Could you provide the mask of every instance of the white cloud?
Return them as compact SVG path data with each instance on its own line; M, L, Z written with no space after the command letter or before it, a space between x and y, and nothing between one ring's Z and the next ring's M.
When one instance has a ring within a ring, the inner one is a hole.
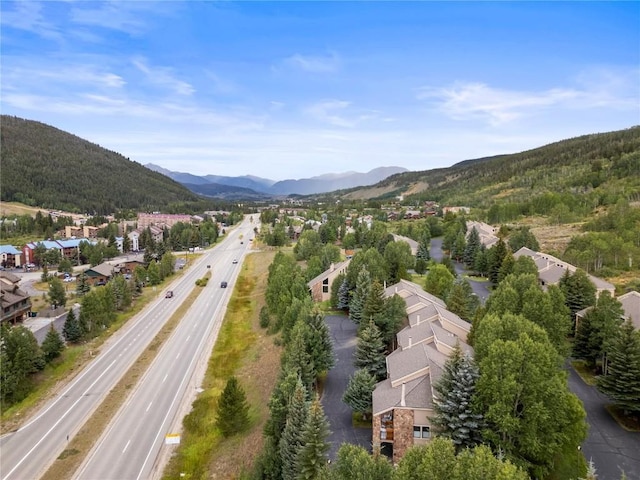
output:
M346 127L354 127L355 122L347 119L339 114L350 106L350 102L339 100L326 100L314 104L307 108L306 112L316 119L330 124L335 126Z
M78 25L96 27L119 31L132 35L140 34L148 30L149 16L161 14L167 11L167 7L171 8L171 2L122 1L108 1L104 2L84 2L74 3L70 13L70 21Z
M306 108L303 112L317 120L333 126L351 128L367 121L375 120L379 118L379 112L375 110L367 110L352 108L352 103L348 101L333 99L328 99L313 104Z
M184 81L178 79L173 76L171 69L163 67L152 67L148 66L146 60L140 57L132 59L132 63L138 70L146 75L150 82L170 89L180 95L190 95L195 92L195 88L190 84Z
M575 87L560 87L537 91L511 90L495 88L483 83L465 82L457 82L447 87L423 87L418 90L417 98L433 103L439 111L456 120L483 119L495 127L525 117L537 115L544 111L564 109L584 109L605 107L609 109L623 109L638 108L638 70L622 72L614 72L606 69L601 71L581 74L578 78L579 85Z
M312 56L299 54L295 54L285 59L283 63L291 67L310 73L330 73L335 72L341 67L341 59L335 52L331 52L328 56Z
M0 18L0 24L5 28L14 28L30 32L48 39L61 40L63 37L59 28L52 23L46 20L42 12L43 6L42 2L32 1L21 1L10 4L14 7L13 11L3 8Z

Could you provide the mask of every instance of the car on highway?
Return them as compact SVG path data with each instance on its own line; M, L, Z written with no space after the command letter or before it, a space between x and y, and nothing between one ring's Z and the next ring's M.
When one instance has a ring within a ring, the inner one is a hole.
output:
M238 262L238 260L237 259L233 259L232 263L235 264L239 263Z
M222 281L220 285L221 288L227 288L228 284L227 281Z
M170 290L166 292L165 297L166 298L172 298L174 296L174 292L171 290Z

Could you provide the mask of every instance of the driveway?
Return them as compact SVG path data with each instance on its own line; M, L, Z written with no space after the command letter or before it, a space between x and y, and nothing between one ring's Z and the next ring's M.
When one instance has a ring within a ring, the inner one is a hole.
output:
M568 368L569 374L568 382L570 390L582 400L587 414L587 421L589 425L588 436L582 446L583 453L587 461L592 460L597 470L598 480L619 480L623 470L629 480L640 480L640 432L629 432L620 427L606 411L604 406L611 402L594 387L586 384L580 377L573 368Z
M322 404L326 415L329 421L331 433L328 439L331 445L328 455L333 462L336 458L337 452L343 442L363 446L367 451L371 451L372 433L371 428L353 428L352 423L352 410L341 400L349 381L350 376L354 373L353 358L357 341L357 327L347 316L338 316L332 315L324 317L331 333L336 364L328 373L325 381L322 399Z

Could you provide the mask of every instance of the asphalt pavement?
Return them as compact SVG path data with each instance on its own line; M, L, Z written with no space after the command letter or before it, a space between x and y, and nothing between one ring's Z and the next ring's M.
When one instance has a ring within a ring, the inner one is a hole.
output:
M568 368L569 374L568 383L571 391L577 395L582 401L587 414L587 420L589 427L588 436L582 446L582 450L587 461L592 460L596 468L598 480L620 480L623 470L628 480L640 480L640 432L629 432L620 427L607 411L605 407L610 401L606 396L599 392L596 388L585 383L573 368Z
M342 397L347 387L350 377L355 371L353 364L353 357L357 341L357 326L346 316L331 315L324 317L331 333L335 358L335 366L328 372L325 382L322 397L322 404L326 415L329 421L331 433L328 439L331 445L328 455L333 462L336 458L338 450L343 443L359 445L370 451L372 442L372 428L354 428L352 424L352 409L342 402Z

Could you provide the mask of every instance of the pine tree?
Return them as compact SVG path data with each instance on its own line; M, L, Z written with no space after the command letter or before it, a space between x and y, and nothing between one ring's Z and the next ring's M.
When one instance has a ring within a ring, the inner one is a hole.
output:
M635 331L634 326L628 319L620 328L615 338L611 341L607 354L607 365L605 374L598 378L598 388L618 405L627 413L640 414L640 332Z
M90 291L90 284L89 286L87 279L87 275L84 273L80 273L76 278L76 292L80 297Z
M83 336L83 332L79 322L75 315L73 309L69 309L63 328L63 335L66 341L70 343L76 343L80 342Z
M309 353L306 343L306 336L305 329L308 328L303 321L297 322L292 331L291 338L282 357L282 369L286 372L295 372L301 379L306 389L311 391L315 383L317 372L312 357Z
M52 324L41 346L44 357L46 362L50 362L61 354L65 347L64 343L58 332L55 329Z
M321 374L330 370L335 364L335 360L333 352L333 345L329 329L324 319L324 315L316 313L309 316L308 327L305 331L306 333L306 342L307 350L311 356L317 374Z
M349 307L350 294L349 287L346 277L345 277L342 282L339 288L338 293L338 300L336 308L343 310L347 310Z
M309 410L307 422L305 426L303 436L305 444L300 451L297 459L298 479L307 480L321 480L327 473L327 458L326 453L330 446L327 440L329 433L329 425L324 413L318 396L316 396Z
M438 397L434 407L436 412L433 422L440 427L442 435L451 438L457 449L472 447L481 442L481 431L483 427L482 415L474 411L473 404L476 382L479 377L479 372L477 367L468 355L464 355L457 344L445 365L443 374L434 387Z
M373 321L369 321L366 327L360 331L356 348L354 355L354 365L358 368L364 369L377 380L382 380L386 375L386 367L385 346L380 331Z
M421 241L418 245L418 247L416 255L417 259L422 260L427 263L430 259L430 249L429 244L425 244L425 243Z
M480 302L477 296L473 292L471 286L467 280L463 278L460 278L455 281L447 296L446 301L447 309L456 314L464 320L471 321L475 312L478 307Z
M575 314L582 309L595 305L596 301L596 288L583 270L576 270L573 276L567 269L559 282L559 286L563 292L565 296L566 303L571 311L571 317L575 319Z
M282 435L279 446L282 463L282 480L295 480L298 476L299 472L297 459L300 452L305 443L304 430L308 418L307 389L299 379L290 402L285 426Z
M376 380L366 369L358 369L351 377L342 399L343 402L356 412L362 415L363 420L367 419L371 413L372 409L372 393L375 388Z
M495 284L497 284L499 280L499 275L503 260L507 253L507 247L501 238L489 251L488 264L488 271L489 279Z
M349 304L349 317L357 324L361 323L363 309L371 287L371 277L368 271L364 266L360 271L357 277L355 290L354 291Z
M216 420L216 425L225 437L229 437L246 429L249 422L248 413L249 407L247 403L245 392L239 384L236 377L232 376L228 380L226 385L219 399Z
M372 319L376 320L382 313L384 309L384 290L381 283L377 280L374 280L371 284L367 297L365 299L361 315L361 323L364 323Z
M474 268L477 252L479 251L481 244L479 234L476 228L474 226L467 236L467 240L465 248L463 254L463 260L465 264L469 268Z

